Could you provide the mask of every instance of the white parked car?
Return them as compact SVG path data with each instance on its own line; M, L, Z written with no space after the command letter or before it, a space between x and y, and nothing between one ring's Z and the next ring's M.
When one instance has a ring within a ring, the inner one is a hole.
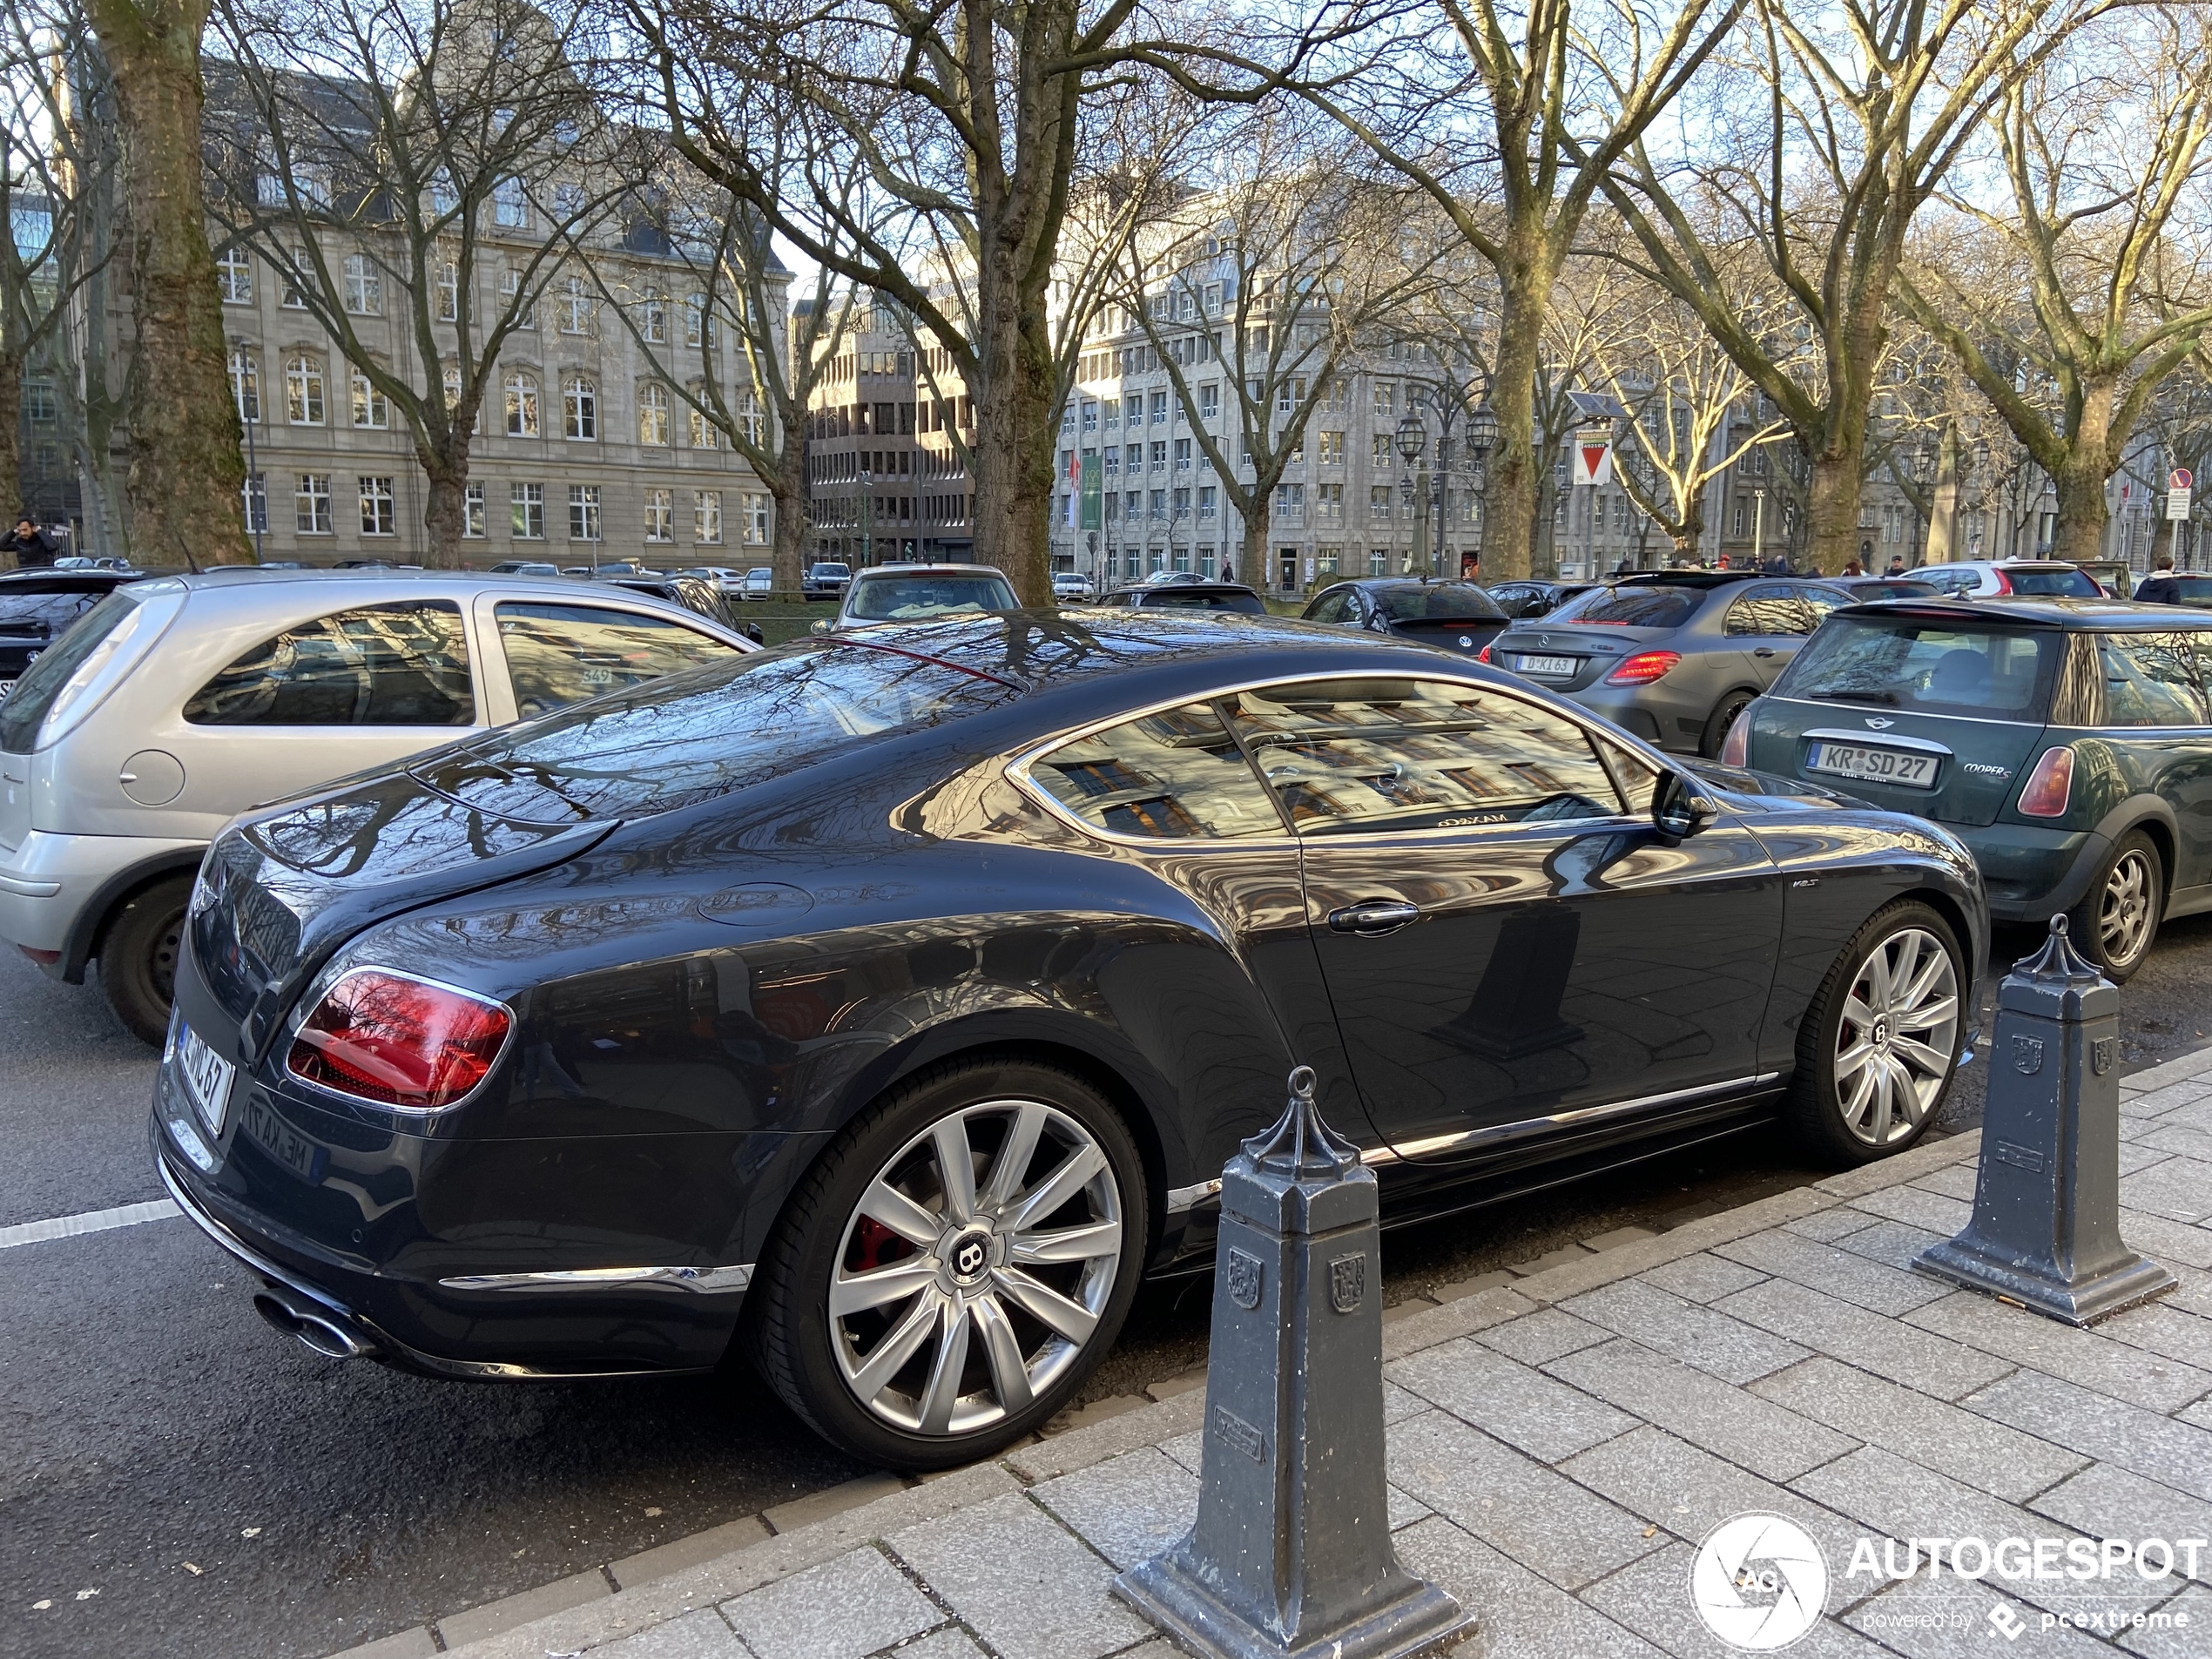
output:
M1051 579L1053 596L1055 601L1065 604L1081 604L1089 602L1094 596L1093 585L1089 578L1076 571L1055 571Z
M753 567L745 571L743 586L743 597L748 600L766 600L772 597L774 584L774 574L772 567Z
M2102 597L2103 590L2091 576L2077 565L2064 560L2017 560L1962 562L1921 566L1908 572L1911 580L1930 583L1946 595L1973 598L2016 595L2036 597L2091 598Z
M159 1043L167 1026L174 960L187 900L203 849L233 814L500 725L757 647L736 633L687 610L619 588L504 576L266 570L249 568L131 583L101 600L32 664L0 708L0 936L62 980L78 983L91 960L115 1012L140 1037Z

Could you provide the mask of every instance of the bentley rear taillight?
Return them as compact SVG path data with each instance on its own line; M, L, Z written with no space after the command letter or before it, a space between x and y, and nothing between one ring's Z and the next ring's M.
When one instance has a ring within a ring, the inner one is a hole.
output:
M1613 685L1645 685L1657 681L1682 660L1678 653L1663 651L1651 651L1635 653L1623 659L1607 677L1607 683Z
M333 984L297 1028L286 1065L293 1076L333 1091L374 1103L422 1109L445 1106L466 1096L487 1076L511 1029L512 1015L502 1004L462 991L384 970L365 969L347 974Z
M2062 746L2047 749L2036 764L2022 788L2018 809L2022 814L2044 818L2056 818L2065 816L2070 805L2070 790L2074 757L2072 749Z

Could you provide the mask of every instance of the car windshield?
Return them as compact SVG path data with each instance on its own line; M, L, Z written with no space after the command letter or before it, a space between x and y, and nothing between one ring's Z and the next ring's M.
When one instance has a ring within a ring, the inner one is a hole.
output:
M1008 581L1000 575L865 575L855 583L845 613L850 619L869 621L911 621L1015 610L1019 604Z
M850 577L849 568L843 563L819 563L813 567L813 575L822 578Z
M2086 571L2070 567L2065 569L2002 570L2013 593L2028 597L2101 597L2103 590Z
M1673 587L1654 584L1595 589L1551 614L1548 620L1553 622L1669 629L1683 626L1696 614L1705 597L1706 590Z
M2019 722L2041 722L2064 636L2050 630L1962 625L1949 619L1838 614L1831 617L1796 657L1773 690L1777 698L1835 701Z
M731 664L671 676L624 693L601 698L442 755L426 777L434 788L489 813L537 822L655 813L686 806L778 777L878 738L965 718L1018 694L1013 685L906 652L826 642L808 649L745 656Z
M1422 620L1504 619L1504 613L1495 602L1480 589L1465 583L1443 583L1413 588L1384 589L1374 595L1375 602L1389 621L1399 622Z

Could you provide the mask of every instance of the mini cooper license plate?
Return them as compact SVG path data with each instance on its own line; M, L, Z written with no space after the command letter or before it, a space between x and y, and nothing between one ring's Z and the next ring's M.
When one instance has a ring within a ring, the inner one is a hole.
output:
M224 1129L229 1106L235 1069L233 1063L219 1055L188 1026L183 1028L178 1055L179 1075L193 1109L212 1134L219 1137Z
M1813 744L1807 765L1809 770L1861 781L1920 789L1932 789L1936 783L1938 756L1824 741Z
M1580 660L1570 656L1521 655L1516 657L1514 665L1516 671L1524 673L1562 677L1572 676L1580 666Z

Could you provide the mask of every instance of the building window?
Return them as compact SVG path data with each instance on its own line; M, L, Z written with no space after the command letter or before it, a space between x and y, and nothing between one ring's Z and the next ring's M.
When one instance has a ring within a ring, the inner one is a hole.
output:
M595 302L583 277L572 275L564 279L559 311L561 333L574 335L585 335L592 333L595 320Z
M640 388L638 395L638 441L641 445L666 448L670 442L670 425L667 389L658 384L649 383Z
M357 368L351 371L349 377L351 422L357 428L389 429L389 404L383 394L375 387L365 372Z
M579 375L569 379L563 388L564 435L570 441L591 442L597 439L597 404L596 386L589 378Z
M510 484L511 536L516 540L542 541L545 538L543 488L540 483L518 483Z
M1303 522L1305 508L1305 486L1298 483L1282 483L1276 488L1274 509L1276 516L1286 523L1298 523Z
M1155 390L1150 395L1150 420L1152 424L1164 424L1168 420L1168 393L1163 390Z
M1317 463L1322 465L1340 465L1345 462L1346 449L1345 432L1324 430L1318 433L1316 456Z
M705 293L695 293L687 296L685 301L685 344L693 347L711 347L716 344L713 320L708 309L708 299Z
M1174 466L1177 472L1181 473L1189 471L1190 467L1192 447L1192 440L1186 438L1174 440Z
M519 437L536 437L540 432L537 383L531 375L517 371L508 375L505 387L507 435Z
M346 256L342 268L344 310L350 314L373 316L381 314L381 274L366 254L355 253Z
M288 360L286 374L287 417L291 424L317 426L325 422L325 394L323 368L319 359L300 354Z
M514 325L517 329L535 329L535 294L525 295L523 291L523 275L519 270L510 267L502 273L500 293L502 313L512 314Z
M597 485L571 485L569 489L569 533L570 541L593 543L601 541L601 490Z
M719 447L719 431L699 408L695 405L689 409L690 440L692 448L701 449L714 449Z
M642 301L639 330L642 339L648 343L665 343L667 339L667 323L665 300L657 291L648 288Z
M744 543L753 547L765 545L769 539L771 523L771 497L764 492L746 492L741 495L741 531Z
M333 534L332 499L329 476L323 475L298 475L295 490L295 527L298 534L305 536L326 536Z
M573 221L583 212L585 202L585 192L580 185L563 184L556 186L554 196L556 219L563 223Z
M1379 418L1396 418L1397 388L1395 381L1378 381L1373 384L1373 414ZM1382 442L1383 435L1378 435L1379 445Z
M736 411L738 429L746 442L758 446L763 442L765 431L765 415L756 394L749 390L741 395Z
M429 195L433 213L442 219L453 213L458 209L460 198L448 171L441 167L433 174L429 182Z
M444 368L442 374L445 409L449 415L456 409L462 395L462 376L461 369L455 366ZM470 428L472 433L482 432L480 403Z
M36 378L24 381L22 395L25 418L35 425L51 425L57 420L58 407L55 385L51 380Z
M673 541L673 491L664 488L648 488L644 492L644 539L650 543L666 543Z
M217 260L219 293L223 302L232 304L251 304L254 296L251 256L243 249L233 247L226 250Z
M1367 574L1372 577L1380 577L1388 575L1389 555L1386 549L1370 549L1367 556Z
M1374 521L1388 521L1393 517L1392 489L1388 484L1378 484L1370 487L1370 518Z
M232 388L239 419L242 422L259 424L262 419L259 395L257 360L250 351L237 349L231 354L229 370Z
M439 320L457 321L458 306L458 266L454 261L445 261L438 265L436 280L436 316Z
M529 204L523 182L512 175L496 180L492 193L494 225L499 228L514 230L528 228L529 221Z
M694 540L699 543L718 545L723 542L722 496L719 490L695 491Z
M388 536L396 534L396 526L393 477L362 475L358 478L361 534L365 536Z
M464 485L462 536L469 539L482 539L487 536L487 512L484 486L480 482L470 482Z
M1318 549L1318 574L1320 579L1325 581L1333 580L1339 573L1342 550L1340 547L1325 546Z
M267 498L265 475L255 473L247 476L242 488L242 499L246 529L249 533L266 533L268 528Z
M1199 487L1197 494L1197 519L1202 523L1213 523L1217 517L1217 488L1212 486Z
M289 267L283 273L283 286L280 303L281 308L303 309L307 306L304 287L314 267L311 257L304 248L292 253Z
M1328 525L1341 525L1344 521L1344 486L1340 483L1322 483L1316 486L1316 523Z
M1199 405L1201 420L1211 421L1217 417L1219 411L1219 387L1217 383L1205 383L1199 388Z

